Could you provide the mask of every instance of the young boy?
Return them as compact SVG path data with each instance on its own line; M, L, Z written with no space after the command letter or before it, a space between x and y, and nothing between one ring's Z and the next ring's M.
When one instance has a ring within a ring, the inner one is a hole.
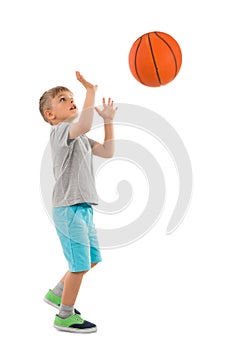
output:
M92 155L108 158L113 156L114 150L114 140L113 121L117 108L113 108L113 101L109 98L107 104L103 97L103 109L95 108L104 121L104 130L105 136L103 145L91 139L85 135L91 128L93 120L96 86L86 81L80 73L76 71L76 77L86 89L86 98L78 121L72 123L79 113L71 91L65 87L59 86L46 91L40 99L39 109L45 121L51 124L50 139L53 163L53 169L55 180L52 202L54 223L66 258L68 263L69 269L57 285L45 295L44 300L51 305L59 309L59 313L55 316L54 327L60 330L82 333L88 333L97 331L96 325L83 319L74 307L84 274L102 260L96 232L93 222L93 210L92 205L98 204L98 198L95 185L92 162Z

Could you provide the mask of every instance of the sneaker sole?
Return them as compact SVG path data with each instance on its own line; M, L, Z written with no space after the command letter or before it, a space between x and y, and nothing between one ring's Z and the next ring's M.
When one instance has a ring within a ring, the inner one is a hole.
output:
M64 331L74 333L92 333L97 332L97 327L95 327L84 329L64 327L59 326L55 325L54 324L54 328L55 328L60 331Z
M60 305L59 307L57 304L55 304L47 299L46 298L42 299L45 300L43 301L50 305L59 310L60 309Z

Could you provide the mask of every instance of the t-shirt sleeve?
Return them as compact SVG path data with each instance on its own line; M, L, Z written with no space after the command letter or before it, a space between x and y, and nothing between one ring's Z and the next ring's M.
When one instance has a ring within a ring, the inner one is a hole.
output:
M51 130L51 143L52 143L54 147L68 147L73 140L71 139L69 139L69 135L70 125L72 124L64 122L59 124Z

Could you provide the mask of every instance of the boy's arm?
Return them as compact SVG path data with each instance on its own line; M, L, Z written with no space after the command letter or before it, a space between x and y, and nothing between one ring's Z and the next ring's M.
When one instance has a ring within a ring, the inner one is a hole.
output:
M73 139L83 134L88 132L91 128L92 127L94 110L95 99L95 95L97 87L96 85L93 85L85 80L82 75L78 72L76 72L76 76L77 78L82 84L86 89L86 96L81 114L78 122L75 123L71 125L69 132L69 139Z
M97 142L94 143L92 150L93 154L104 158L109 158L113 157L114 153L114 134L113 121L117 108L113 108L113 101L111 101L110 97L108 100L108 104L105 103L105 99L103 97L103 109L102 111L96 107L97 108L95 108L99 115L103 118L104 122L104 133L105 133L103 145Z

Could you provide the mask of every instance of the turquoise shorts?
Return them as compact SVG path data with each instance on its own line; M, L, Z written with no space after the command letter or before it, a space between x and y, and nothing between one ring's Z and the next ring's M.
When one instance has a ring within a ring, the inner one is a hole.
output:
M63 250L63 252L68 262L69 270L71 272L77 272L89 270L91 267L91 263L97 263L102 261L101 255L98 242L97 233L93 221L93 207L88 203L81 203L70 206L60 207L53 207L53 218L55 225Z

